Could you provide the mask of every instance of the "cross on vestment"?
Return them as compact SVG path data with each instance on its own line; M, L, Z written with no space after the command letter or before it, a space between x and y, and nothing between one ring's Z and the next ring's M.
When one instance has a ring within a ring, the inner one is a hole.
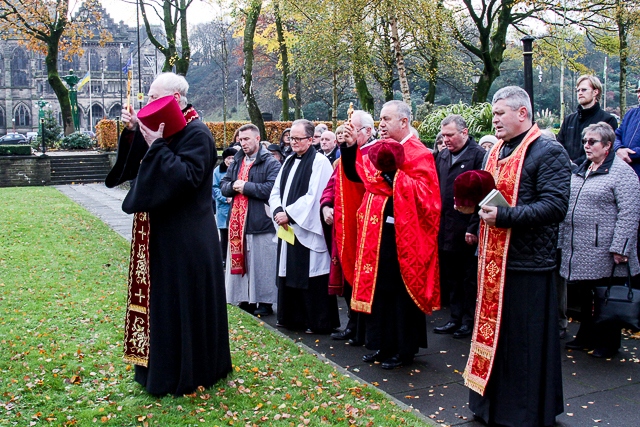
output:
M144 231L144 227L141 227L141 230L137 232L141 235L142 239L144 239L147 234L148 233Z
M146 296L142 294L141 290L139 290L137 294L135 294L133 295L139 298L139 303L142 304L142 299L145 298L146 298Z

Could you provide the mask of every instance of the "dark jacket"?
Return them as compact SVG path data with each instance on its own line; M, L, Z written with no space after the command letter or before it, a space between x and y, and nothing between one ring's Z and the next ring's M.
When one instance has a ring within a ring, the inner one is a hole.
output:
M464 214L454 209L454 179L464 172L481 168L486 151L475 142L470 136L459 158L451 165L452 155L448 149L442 150L436 158L436 165L440 187L440 193L442 202L441 219L439 235L439 249L446 251L461 251L470 247L465 242L465 234L469 233L474 235L478 234L479 217L477 213L471 214Z
M249 199L245 234L259 234L276 232L268 210L269 197L281 165L266 148L261 145L255 161L249 172L249 178L244 187L244 193ZM227 197L234 197L239 194L233 190L233 184L237 179L240 167L245 156L243 151L239 150L234 157L234 161L229 167L225 176L222 180L220 185L222 194ZM231 204L230 215L233 210L234 199Z
M640 176L640 106L629 110L624 117L621 126L615 131L616 137L614 148L615 151L622 147L630 148L637 153L628 155L632 159L631 165L636 174Z
M581 165L586 159L582 141L582 131L588 126L603 121L609 124L616 131L618 124L614 116L602 110L599 103L597 101L596 104L590 108L584 109L580 104L576 112L566 117L561 126L557 139L567 151L572 162L576 165Z
M333 167L333 163L340 157L340 150L338 145L336 145L332 151L328 154L325 154L324 151L320 150L319 152L327 157L327 158L332 165Z
M511 237L507 261L507 269L526 271L550 271L556 267L556 249L559 223L563 221L567 213L570 190L571 170L569 157L563 147L550 137L543 135L529 146L523 165L519 188L517 204L514 208L498 207L496 226L502 228L512 228Z

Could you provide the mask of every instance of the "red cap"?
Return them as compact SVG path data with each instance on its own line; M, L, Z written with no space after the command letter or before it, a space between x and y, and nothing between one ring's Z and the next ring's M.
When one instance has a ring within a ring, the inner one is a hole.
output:
M170 137L185 128L187 124L183 113L178 103L172 95L161 97L142 108L137 115L138 119L146 126L153 131L157 131L161 123L165 124L163 135L164 139Z
M495 182L493 176L488 171L482 170L472 170L460 174L454 181L454 205L461 207L474 207L488 195L495 187Z
M367 153L375 168L383 172L392 172L402 167L405 158L404 153L404 147L395 140L387 138L376 142L373 146L372 145Z

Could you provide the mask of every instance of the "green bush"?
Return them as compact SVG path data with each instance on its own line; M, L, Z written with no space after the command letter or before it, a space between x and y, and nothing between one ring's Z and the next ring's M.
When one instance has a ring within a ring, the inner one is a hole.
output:
M435 140L436 135L440 132L440 124L443 119L450 115L457 114L463 117L467 124L470 135L477 139L484 135L492 132L492 107L490 103L481 103L470 105L461 103L438 107L427 115L418 128L421 140L431 146Z
M44 127L45 143L47 148L53 148L58 141L58 136L62 130L62 127L58 125L57 120L51 110L46 110L44 119L45 119ZM31 139L31 145L34 149L38 150L42 150L42 138L39 132L38 137ZM40 127L37 131L40 132Z
M0 145L0 155L31 155L31 146L27 145Z
M91 138L87 135L81 132L75 132L71 134L64 137L58 144L58 148L63 149L85 149L92 148L94 143Z

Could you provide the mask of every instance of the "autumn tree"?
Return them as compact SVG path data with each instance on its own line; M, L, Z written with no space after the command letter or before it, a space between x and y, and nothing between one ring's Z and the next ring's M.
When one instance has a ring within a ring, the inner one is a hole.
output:
M254 39L258 20L260 16L262 5L262 0L249 0L247 4L237 10L243 15L245 22L243 34L243 48L244 64L242 76L243 80L242 85L242 91L245 103L252 123L257 126L260 131L261 139L266 141L267 137L263 117L256 100L252 84L253 80L254 46Z
M187 10L193 2L193 0L139 0L138 2L147 35L150 41L156 48L160 52L164 55L165 59L162 70L164 72L172 71L175 65L175 73L186 76L190 65L191 51L188 34ZM154 33L148 17L148 11L151 11L162 23L164 28L166 39L166 44L158 37Z
M58 100L60 105L65 135L74 132L74 128L69 97L69 91L61 79L58 70L58 63L60 55L69 60L75 55L83 54L82 41L98 37L101 43L111 40L111 35L101 27L101 3L97 0L86 0L83 5L75 15L71 15L70 0L45 1L31 0L0 0L0 37L16 39L28 49L44 55L47 72L47 80Z

